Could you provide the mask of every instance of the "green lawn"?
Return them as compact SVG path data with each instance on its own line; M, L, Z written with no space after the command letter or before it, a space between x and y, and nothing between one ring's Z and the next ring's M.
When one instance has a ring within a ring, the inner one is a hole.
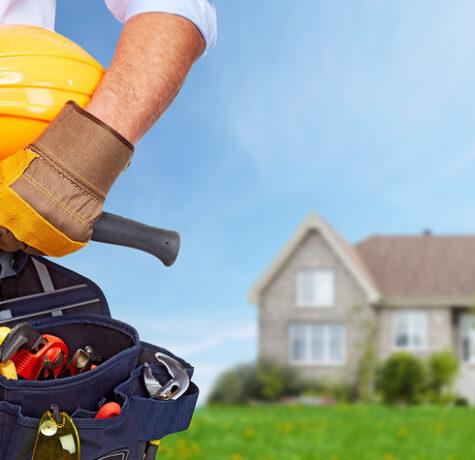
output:
M468 408L423 407L403 408L391 408L380 406L349 406L323 407L283 406L202 408L198 410L189 432L168 437L163 442L158 459L249 460L374 460L466 460L475 459L475 410Z

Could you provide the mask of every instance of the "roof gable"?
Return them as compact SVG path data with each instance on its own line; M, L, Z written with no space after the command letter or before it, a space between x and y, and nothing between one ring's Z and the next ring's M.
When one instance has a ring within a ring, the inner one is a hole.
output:
M350 245L329 225L316 213L311 213L305 220L292 237L283 248L275 259L255 284L249 294L249 301L257 305L260 295L280 270L287 262L294 253L299 245L311 231L316 230L320 233L322 237L352 275L368 297L370 302L376 302L380 296L371 278L354 247Z

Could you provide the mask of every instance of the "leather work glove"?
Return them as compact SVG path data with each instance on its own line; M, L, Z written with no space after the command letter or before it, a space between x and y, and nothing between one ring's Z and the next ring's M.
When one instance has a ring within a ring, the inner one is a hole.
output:
M24 149L0 162L0 248L7 251L22 250L58 257L71 253L85 246L91 237L94 221L102 214L103 204L112 185L123 170L127 168L135 148L125 138L101 121L70 100L37 140Z

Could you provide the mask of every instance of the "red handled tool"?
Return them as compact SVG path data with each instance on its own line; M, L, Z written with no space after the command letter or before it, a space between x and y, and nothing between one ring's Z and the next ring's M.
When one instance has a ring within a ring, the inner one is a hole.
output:
M68 349L64 341L54 336L45 333L42 337L44 341L38 349L32 349L22 348L15 353L11 359L15 363L18 375L27 380L37 380L40 376L46 379L51 377L58 378L58 377L67 361L68 355Z
M120 415L121 413L121 407L118 403L114 402L108 402L102 406L98 412L95 417L95 419L106 419L115 417Z
M10 332L5 339L0 348L0 360L5 363L10 359L14 362L18 375L27 380L36 380L41 377L43 378L58 377L67 363L68 355L68 349L64 341L55 336L47 334L42 335L27 323L18 323Z

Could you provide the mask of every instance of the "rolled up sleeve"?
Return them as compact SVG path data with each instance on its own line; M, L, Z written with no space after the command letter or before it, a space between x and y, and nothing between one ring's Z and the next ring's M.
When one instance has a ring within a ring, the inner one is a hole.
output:
M112 13L119 21L124 22L137 14L149 12L161 12L175 14L184 17L193 22L200 31L205 40L207 50L215 45L217 37L217 20L215 7L211 0L105 0L106 5Z

